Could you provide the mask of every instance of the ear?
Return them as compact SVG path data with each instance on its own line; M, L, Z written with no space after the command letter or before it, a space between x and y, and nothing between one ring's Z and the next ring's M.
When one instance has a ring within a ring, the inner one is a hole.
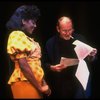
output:
M57 31L59 32L59 28L60 27L56 26Z

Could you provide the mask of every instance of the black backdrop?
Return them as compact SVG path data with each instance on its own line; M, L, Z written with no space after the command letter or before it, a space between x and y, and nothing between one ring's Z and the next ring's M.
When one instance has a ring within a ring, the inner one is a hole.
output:
M8 71L8 63L6 55L6 42L7 34L6 30L5 25L8 20L17 7L24 4L35 4L40 8L41 12L41 17L39 21L38 27L36 31L37 33L37 39L40 43L41 47L44 47L45 44L48 39L49 38L53 35L55 34L56 28L56 24L57 18L63 15L67 15L71 17L73 21L75 30L76 32L81 34L85 36L89 42L91 46L92 46L98 49L98 55L97 53L98 59L93 63L92 72L92 80L93 78L92 84L92 88L93 98L99 98L99 76L100 71L99 64L100 53L99 48L100 47L99 45L100 41L99 41L100 17L99 12L100 8L100 2L94 1L55 1L21 1L9 1L3 2L4 1L0 2L0 98L10 98L11 95L9 89L7 85Z

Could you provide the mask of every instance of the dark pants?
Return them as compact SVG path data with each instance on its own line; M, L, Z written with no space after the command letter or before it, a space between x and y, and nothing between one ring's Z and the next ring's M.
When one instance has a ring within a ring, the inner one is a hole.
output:
M79 85L78 89L76 93L75 98L86 98L87 99L91 97L91 77L89 75L89 80L88 81L86 90L83 89L82 85Z

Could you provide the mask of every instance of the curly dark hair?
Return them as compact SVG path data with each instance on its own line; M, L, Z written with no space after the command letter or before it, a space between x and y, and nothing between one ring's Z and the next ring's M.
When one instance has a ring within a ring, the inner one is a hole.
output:
M7 22L6 26L8 30L19 29L21 29L22 25L22 19L29 20L27 19L32 19L36 21L37 21L40 15L40 11L36 5L23 5L19 7L18 7L14 13L11 17L9 21Z

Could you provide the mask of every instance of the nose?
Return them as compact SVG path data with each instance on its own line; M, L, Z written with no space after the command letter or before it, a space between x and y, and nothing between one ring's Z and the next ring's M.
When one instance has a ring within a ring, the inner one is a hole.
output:
M69 29L71 30L65 30L65 34L70 35L72 34L73 30L74 29Z
M34 27L37 27L36 23L32 23L33 28Z
M72 33L70 32L66 32L67 35L70 35Z
M64 31L63 33L69 35L72 33L68 31Z
M36 23L34 23L33 26L36 27L37 27Z
M36 22L35 21L31 21L31 23L30 23L32 27L37 27Z

